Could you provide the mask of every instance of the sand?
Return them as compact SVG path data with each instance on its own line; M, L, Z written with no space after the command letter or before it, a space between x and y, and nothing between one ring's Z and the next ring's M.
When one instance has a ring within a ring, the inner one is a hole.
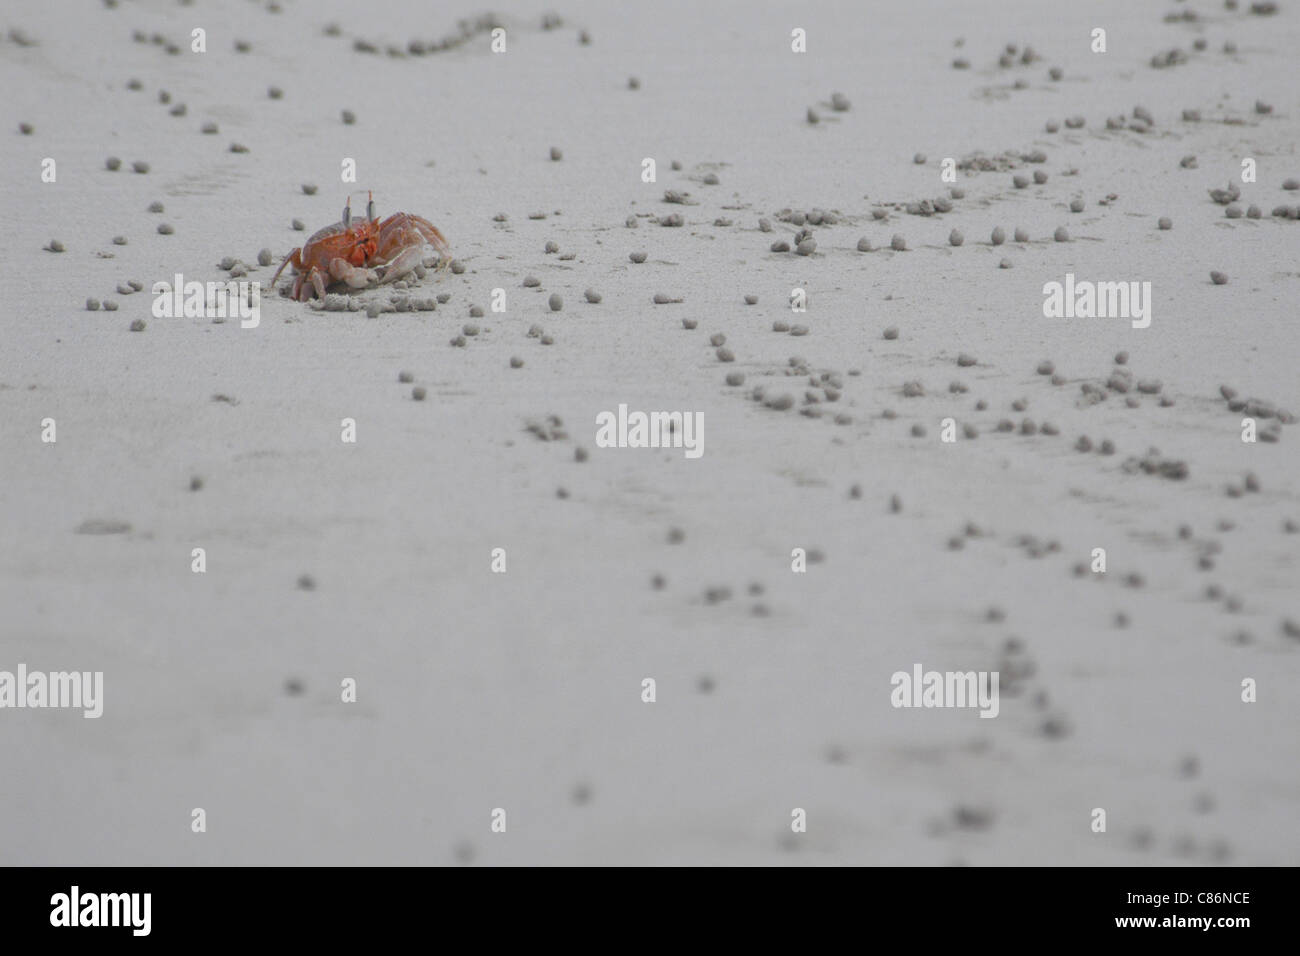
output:
M1281 439L1247 444L1219 385L1298 413L1297 229L1269 211L1298 201L1294 67L1300 7L1263 18L1202 1L1197 22L1164 23L1161 9L1117 0L801 4L798 14L750 3L517 3L498 13L508 50L494 55L487 31L438 54L387 56L459 30L426 3L225 3L28 4L6 12L0 55L9 210L0 377L0 667L104 672L104 711L0 710L0 862L11 864L1293 864L1300 862L1300 642L1285 629L1300 620L1296 427L1260 417ZM380 216L407 210L438 225L465 271L431 271L409 296L448 295L435 311L327 312L264 292L259 326L152 315L154 281L228 279L216 264L229 255L260 282L357 190L372 190ZM1002 673L1001 713L891 707L890 677L914 666ZM597 447L596 416L619 407L703 413L705 451ZM1152 322L1043 316L1044 283L1083 280L1151 282ZM1206 192L1230 181L1264 216L1230 220ZM835 225L795 226L783 211L831 211ZM1116 352L1127 351L1132 387L1110 387ZM1150 58L1177 46L1187 61L1156 69ZM1108 29L1109 53L1088 49L1093 27ZM993 227L1032 238L992 247ZM1107 549L1107 573L1088 571L1094 547ZM1257 160L1257 182L1241 183L1242 158ZM195 26L206 28L206 53L189 52ZM1162 477L1162 461L1186 464L1186 478ZM807 53L790 52L793 28L807 31ZM958 160L957 182L940 180L943 158Z

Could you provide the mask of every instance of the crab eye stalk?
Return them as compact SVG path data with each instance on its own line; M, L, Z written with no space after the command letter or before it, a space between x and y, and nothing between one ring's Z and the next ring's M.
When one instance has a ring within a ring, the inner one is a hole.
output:
M367 207L367 215L369 220L374 221L375 219L375 205L372 200L369 200Z
M342 222L345 228L350 227L351 214L350 209L350 201L344 207L342 218Z

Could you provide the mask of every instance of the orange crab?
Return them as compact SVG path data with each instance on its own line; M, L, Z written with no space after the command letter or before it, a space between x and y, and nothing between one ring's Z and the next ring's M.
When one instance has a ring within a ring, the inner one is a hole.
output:
M271 282L272 289L286 265L292 264L298 273L292 291L293 299L306 300L313 290L319 298L324 299L327 286L339 280L355 290L377 283L388 283L409 274L423 261L426 246L432 246L440 255L439 268L449 261L450 248L445 238L437 228L420 216L398 212L381 221L376 220L372 193L368 195L367 213L365 220L353 219L348 195L341 221L314 233L302 247L293 249L283 260ZM374 271L375 267L384 267L382 278Z

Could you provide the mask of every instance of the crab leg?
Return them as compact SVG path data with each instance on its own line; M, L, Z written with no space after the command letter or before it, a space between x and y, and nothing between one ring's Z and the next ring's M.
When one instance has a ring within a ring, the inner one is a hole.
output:
M301 271L303 264L301 258L301 248L295 248L284 258L272 279L270 284L273 291L275 288L275 284L286 265L292 263L297 270Z
M313 266L309 272L308 277L319 299L323 302L326 296L326 288L327 284L324 278L325 274L319 267Z
M407 216L410 222L426 241L436 249L443 258L449 258L450 248L448 242L440 231L428 221L422 217L410 214L402 214Z

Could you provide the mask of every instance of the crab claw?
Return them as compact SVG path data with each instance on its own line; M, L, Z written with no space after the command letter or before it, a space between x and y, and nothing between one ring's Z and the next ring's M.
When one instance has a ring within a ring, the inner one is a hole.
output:
M350 288L357 289L365 288L376 282L378 276L374 271L367 268L352 265L346 259L336 258L330 261L329 268L330 275L336 280L345 282Z
M423 263L425 248L420 244L406 249L386 266L383 277L379 280L379 284L387 284L412 273L417 266Z

